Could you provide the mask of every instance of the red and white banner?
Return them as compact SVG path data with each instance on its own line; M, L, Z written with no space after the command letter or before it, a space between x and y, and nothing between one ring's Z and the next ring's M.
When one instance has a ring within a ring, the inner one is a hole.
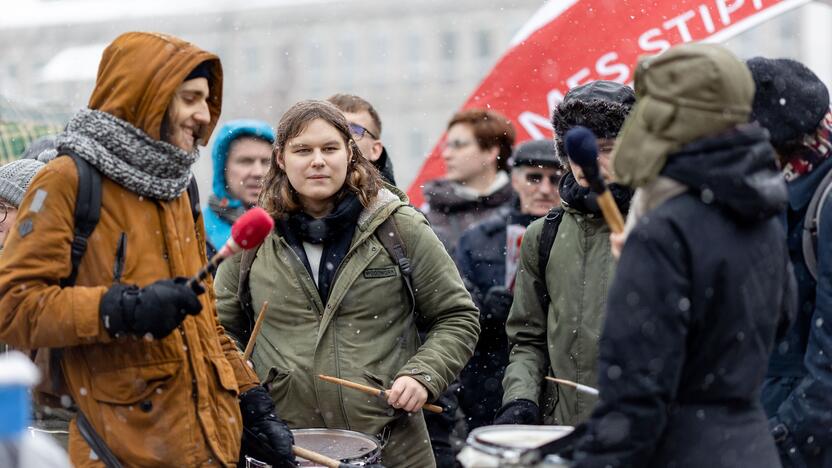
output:
M595 80L603 79L626 83L631 82L633 70L639 56L659 54L677 43L700 41L721 42L766 20L807 3L812 0L549 0L522 28L508 50L461 108L488 108L499 112L511 119L517 132L517 142L551 137L550 112L570 88ZM444 134L428 157L408 192L411 202L416 206L423 204L422 183L445 175L445 168L439 149L445 138Z

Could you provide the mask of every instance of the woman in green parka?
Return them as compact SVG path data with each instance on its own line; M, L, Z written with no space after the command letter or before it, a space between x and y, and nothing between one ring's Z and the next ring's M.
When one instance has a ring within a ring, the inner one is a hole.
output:
M452 261L422 215L407 204L406 196L382 182L378 173L362 155L351 136L346 119L333 105L320 101L302 101L288 110L278 125L273 159L259 203L276 219L276 229L258 249L247 280L254 310L268 300L264 324L256 339L252 360L257 374L269 390L279 414L292 428L329 428L346 429L380 437L383 443L382 462L389 466L435 466L429 439L420 407L439 396L471 356L479 333L478 313ZM215 283L220 321L242 349L254 318L242 305L238 293L240 286L241 256L237 256L221 265ZM382 243L378 229L390 217L410 261L411 293L401 268ZM316 379L320 373L391 391L388 398L381 399ZM424 344L419 341L417 322L429 330Z

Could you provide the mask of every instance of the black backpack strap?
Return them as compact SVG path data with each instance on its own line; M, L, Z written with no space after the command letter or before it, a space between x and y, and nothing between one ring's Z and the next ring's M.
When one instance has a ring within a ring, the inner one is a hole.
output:
M194 222L197 222L199 218L201 213L200 204L200 197L197 182L194 176L192 174L189 184L187 188L187 192L189 197L189 201L191 205L191 210Z
M249 327L245 332L245 336L241 337L245 342L240 344L246 345L255 322L253 303L249 279L252 266L260 247L259 246L249 250L242 250L238 282L237 297L242 309L244 316L248 319Z
M542 310L546 313L551 299L548 292L546 280L546 272L550 254L557 236L558 230L563 217L563 208L556 207L551 210L545 218L539 241L538 252L538 267L540 279L540 283L536 284L537 292Z
M818 236L820 227L820 217L824 204L832 190L832 170L830 170L821 181L815 191L808 206L804 219L804 226L802 236L802 247L805 264L813 279L817 280L817 258L816 253Z
M61 281L61 287L73 286L77 278L78 270L81 260L87 248L88 240L99 221L101 204L102 190L101 176L99 171L79 156L69 151L62 150L59 152L69 155L75 163L78 175L78 183L74 219L74 235L71 247L71 268L70 275Z
M414 290L412 283L412 267L411 262L408 256L406 247L401 237L392 214L382 222L376 232L377 236L388 253L398 265L410 297L412 306L411 309L411 315L415 314L416 308L416 300Z
M80 434L102 462L103 462L106 468L122 468L122 465L104 441L95 430L82 411L78 410L76 418L77 427Z

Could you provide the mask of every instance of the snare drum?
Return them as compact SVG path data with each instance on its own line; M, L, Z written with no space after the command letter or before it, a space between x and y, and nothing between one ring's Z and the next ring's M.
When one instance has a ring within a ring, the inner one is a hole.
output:
M295 441L295 445L318 453L343 462L360 466L379 462L381 453L381 446L377 438L353 431L336 429L317 428L319 429L300 429L292 430ZM316 467L320 466L297 456L300 467Z
M565 436L573 431L574 427L568 426L507 425L481 426L470 433L466 441L466 445L457 457L464 468L483 468L513 466L521 466L518 457L526 450L533 449ZM536 464L533 468L560 468L569 466L566 461L555 455L548 455L543 462Z

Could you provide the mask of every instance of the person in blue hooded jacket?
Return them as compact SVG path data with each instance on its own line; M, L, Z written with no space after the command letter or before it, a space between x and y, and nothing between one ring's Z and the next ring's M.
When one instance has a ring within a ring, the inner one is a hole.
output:
M273 130L268 123L256 120L235 120L225 124L220 130L214 144L212 153L213 165L213 177L212 190L207 207L204 211L204 220L210 248L218 249L222 247L230 236L232 224L247 210L256 205L262 186L262 181L269 167L275 135Z

